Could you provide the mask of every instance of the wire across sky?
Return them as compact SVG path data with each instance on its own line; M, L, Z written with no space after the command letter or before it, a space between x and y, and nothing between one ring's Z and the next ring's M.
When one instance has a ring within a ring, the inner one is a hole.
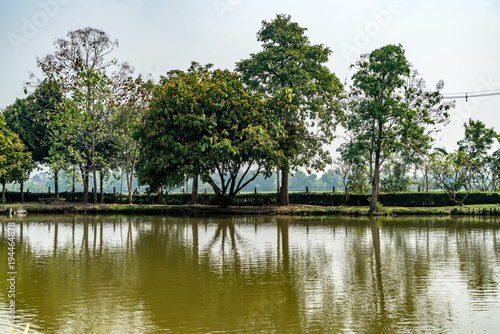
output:
M443 99L464 99L468 100L470 98L484 97L491 96L495 96L500 95L500 89L495 89L497 90L479 91L475 92L471 92L447 94L443 94Z

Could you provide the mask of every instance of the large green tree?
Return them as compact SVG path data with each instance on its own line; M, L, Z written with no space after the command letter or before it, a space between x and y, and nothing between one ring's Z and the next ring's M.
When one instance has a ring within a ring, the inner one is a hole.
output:
M13 182L18 182L22 183L27 180L31 171L34 167L31 152L28 151L26 147L17 134L11 131L7 126L4 117L0 115L0 183L2 186L2 201L5 202L5 184Z
M282 109L275 109L275 115L283 124L286 131L295 133L293 137L296 141L292 147L286 147L286 162L281 166L282 176L281 204L285 205L289 204L288 191L288 173L300 167L314 168L321 170L331 161L330 155L323 149L322 145L331 143L336 123L342 116L341 109L337 99L342 90L342 86L338 79L325 65L328 61L332 50L321 44L313 45L305 35L306 29L291 21L291 17L281 14L269 22L263 20L261 29L257 35L258 42L262 42L262 51L250 55L250 58L237 63L236 70L242 75L244 83L253 90L264 93L268 96L274 96L285 90L290 90L292 94L292 99L288 105L284 105Z
M494 175L490 167L494 167L491 163L493 160L489 153L496 141L500 139L500 135L496 132L494 128L489 128L482 122L478 120L476 121L469 119L468 123L464 123L464 138L458 142L459 147L458 150L464 152L473 163L470 169L470 184L472 189L483 191L487 191L491 180Z
M111 157L110 150L115 133L115 100L120 82L126 79L133 69L126 63L120 64L116 59L110 58L110 54L118 46L118 42L110 38L108 34L98 29L89 27L68 32L67 38L58 39L54 42L56 50L42 58L37 58L37 65L43 72L46 81L55 82L59 86L68 105L58 121L61 126L52 138L58 139L58 147L66 148L70 162L79 166L84 186L84 202L88 202L89 184L89 176L93 174L94 184L94 202L97 203L97 173L106 169L110 164L107 158Z
M38 164L48 164L54 174L55 192L56 197L58 197L58 176L59 170L64 166L52 163L58 160L53 153L59 154L60 152L51 151L53 143L51 133L56 125L54 121L63 110L64 101L59 86L54 82L42 81L35 91L23 99L17 99L14 104L6 108L4 115L6 122L10 129L19 135L20 138L32 155L34 162Z
M429 170L435 181L446 193L451 201L456 204L461 205L464 203L471 191L471 182L470 173L473 163L468 155L464 152L459 150L455 152L449 153L443 150L440 150L430 155L429 159L430 161ZM464 191L461 193L458 191Z
M17 99L13 105L7 107L3 114L6 122L11 130L17 133L28 149L32 152L33 160L38 163L44 163L51 146L50 137L51 119L57 114L61 112L61 106L63 101L61 92L56 84L52 82L42 82L33 93L23 99Z
M171 188L182 185L187 178L199 175L202 181L210 184L223 205L229 205L236 194L261 173L268 175L284 158L278 139L286 140L286 135L269 109L269 102L261 95L248 92L237 75L227 71L216 70L212 72L205 71L192 71L187 73L176 71L154 90L151 105L142 118L135 135L140 145L140 161L138 169L139 180L154 189L164 185Z
M439 89L444 85L440 82L434 91L427 91L422 80L418 80L405 56L405 51L401 45L387 45L361 57L355 66L357 70L352 79L354 88L349 106L348 123L348 129L353 134L358 147L362 151L368 152L370 165L372 190L370 210L376 210L378 201L381 165L396 152L402 152L410 150L417 150L424 144L428 145L432 129L438 124L446 120L451 105L443 102Z
M118 159L118 165L126 174L126 181L128 192L128 198L129 204L133 204L133 180L134 182L136 164L139 156L139 143L133 137L134 127L140 120L148 106L151 98L151 92L153 88L153 84L149 81L145 82L140 76L134 79L130 77L123 81L120 90L120 97L117 103L117 111L116 120L118 125L116 131L116 141L119 150Z

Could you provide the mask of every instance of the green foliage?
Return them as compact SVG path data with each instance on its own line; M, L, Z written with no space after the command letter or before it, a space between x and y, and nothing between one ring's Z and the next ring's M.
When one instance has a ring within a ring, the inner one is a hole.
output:
M354 85L351 99L349 103L349 118L348 129L352 138L349 148L354 155L367 157L372 181L372 199L370 209L375 210L378 199L380 175L382 163L396 152L424 152L432 139L427 129L445 121L448 116L447 111L452 106L441 102L441 95L439 91L443 83L438 84L437 91L426 91L423 81L417 78L416 72L412 72L401 45L387 45L372 52L368 55L363 55L356 65L358 70L353 76Z
M24 143L20 140L19 136L8 129L4 118L0 115L0 182L4 187L6 183L17 182L22 182L28 179L29 174L34 167L31 152L27 151Z
M274 114L283 125L288 139L281 141L287 159L280 168L284 171L283 178L291 170L296 170L300 167L313 168L319 170L323 170L327 164L331 162L330 153L323 149L323 144L330 144L333 138L333 134L337 123L343 120L343 112L338 98L342 91L342 85L335 75L325 65L329 59L332 50L322 44L312 45L305 34L306 29L291 21L290 16L280 14L270 21L262 21L262 27L257 35L258 41L262 43L262 51L250 55L250 58L237 62L236 71L242 75L243 81L250 89L275 97L281 94L290 94L292 99L273 108ZM287 194L287 184L283 184L284 193ZM285 195L282 199L284 205L287 201Z
M499 136L493 128L487 128L485 124L480 121L476 121L469 119L468 123L464 123L464 138L458 142L459 147L458 151L466 155L470 161L468 177L471 190L485 191L488 190L496 190L498 183L498 175L497 171L498 161L496 158L498 154L488 155L495 141L499 140Z
M464 138L458 142L459 150L465 153L473 160L479 162L485 157L495 141L500 136L495 132L494 128L487 128L485 124L480 121L475 121L469 118L468 124L464 122L464 130L465 128Z
M260 94L252 94L245 89L238 76L226 70L209 72L207 68L195 68L187 73L178 71L172 72L154 91L150 107L143 116L134 137L141 147L138 174L140 181L154 189L164 186L174 188L180 186L188 178L197 175L205 182L210 184L223 203L230 202L235 195L260 173L268 176L274 167L284 162L284 154L279 145L279 140L286 140L286 134L269 109L276 103L275 99L267 100ZM216 183L212 176L217 174L220 182ZM242 177L238 177L239 171L243 171ZM251 167L257 170L250 173ZM247 180L246 175L253 175Z
M32 152L33 160L38 163L44 163L46 158L50 155L50 149L52 145L51 138L51 129L54 125L53 120L55 115L60 114L63 102L62 95L60 89L56 83L52 82L42 82L36 89L34 93L23 99L17 99L14 104L5 109L4 116L8 126L11 130L17 133L30 152Z
M380 180L380 188L382 192L402 192L409 191L412 184L412 182L407 174L406 167L407 167L403 161L395 161L391 159L384 167L382 170L383 174Z
M134 188L134 183L135 171L139 150L139 143L133 138L134 126L137 124L147 108L151 99L151 93L153 89L153 85L150 81L144 82L141 76L134 79L130 77L122 81L120 98L116 103L114 141L118 149L118 153L112 164L114 168L119 168L126 173L126 186L129 193L129 201L131 204Z
M53 144L51 148L51 157L48 161L55 174L65 163L72 166L79 165L85 189L88 193L88 176L92 171L95 181L97 172L104 173L114 164L117 154L115 109L116 103L122 96L122 83L133 70L127 63L118 65L116 59L108 60L108 56L119 43L114 41L103 31L88 27L68 32L66 39L62 38L55 41L56 50L42 58L37 58L37 64L44 74L46 82L56 83L62 94L66 97L64 111L55 119L56 127L52 132ZM109 75L109 69L116 65L116 71ZM97 191L97 184L94 183L94 190Z
M449 197L450 201L456 204L463 204L471 189L469 173L473 163L465 152L461 151L458 151L444 155L439 153L431 155L430 160L430 172L436 181ZM465 189L466 193L462 196L458 197L458 193L461 189Z

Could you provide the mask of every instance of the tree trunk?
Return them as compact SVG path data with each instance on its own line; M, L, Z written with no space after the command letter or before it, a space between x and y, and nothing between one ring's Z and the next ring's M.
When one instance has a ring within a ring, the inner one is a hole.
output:
M277 169L277 193L280 193L280 171L281 170Z
M76 167L73 173L72 182L72 201L76 200L75 199L75 181Z
M427 192L429 191L429 187L427 186L429 186L428 175L428 168L426 165L425 170L425 191Z
M345 187L344 190L344 194L342 203L343 205L347 205L347 204L349 200L350 194L349 196L349 191L347 187Z
M192 191L191 198L191 204L193 205L198 204L198 175L197 175L193 177Z
M20 191L21 199L21 203L24 203L24 182L21 182L20 185Z
M54 177L54 185L55 197L58 198L59 198L59 194L58 183L59 179L58 178L59 170L57 170L56 172L55 170Z
M120 183L121 181L120 186L120 198L121 200L123 185L123 168L121 171Z
M104 196L103 185L104 173L102 172L100 172L100 204L104 204Z
M129 161L127 157L127 172L126 170L127 180L128 196L129 204L133 204L133 191L132 189L133 185L134 165L133 160L131 164L130 163L130 168L129 170L128 165Z
M129 204L133 204L133 192L132 188L133 186L132 181L133 183L132 176L134 174L128 172L130 171L127 168L127 182L128 194L128 198ZM128 175L131 174L132 174L132 175Z
M158 197L159 195L158 201L159 203L157 204L163 204L163 186L160 186L158 190Z
M83 198L83 203L87 204L88 203L89 195L89 172L87 168L85 167L81 167L83 168L82 173L82 178L84 191Z
M5 195L6 191L5 187L6 189L5 183L2 183L2 202L4 203L6 202L6 198Z
M129 190L128 196L128 200L129 204L133 204L133 194L132 190Z
M377 205L378 201L379 188L380 166L380 151L375 152L375 160L374 173L372 183L372 191L370 205L369 210L372 211L377 211L378 207Z
M94 204L97 204L97 172L95 166L93 169L94 187L93 190L93 196L94 196L93 200Z
M289 200L288 185L288 181L289 175L287 170L283 169L282 168L282 173L281 192L281 196L280 205L284 206L289 205Z

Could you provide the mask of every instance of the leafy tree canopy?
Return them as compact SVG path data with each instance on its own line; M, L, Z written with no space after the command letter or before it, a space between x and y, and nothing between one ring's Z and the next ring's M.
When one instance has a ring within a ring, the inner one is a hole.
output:
M8 129L4 117L0 115L0 182L5 188L5 184L12 182L22 182L28 179L29 174L34 167L31 154L26 148L26 147L17 134Z
M438 83L436 91L426 91L424 81L417 78L417 73L411 71L411 67L405 56L405 51L401 45L387 45L361 57L356 66L358 70L353 76L354 88L349 106L349 117L348 128L353 134L355 146L361 155L368 153L372 180L372 192L370 210L376 210L379 190L380 168L386 159L396 152L419 151L423 147L428 147L431 140L430 134L437 124L445 122L451 105L440 101L442 97L439 90L443 87L443 82Z
M458 142L459 150L464 152L469 155L470 158L474 160L479 160L485 157L494 144L495 139L500 140L500 135L492 128L487 128L483 122L469 119L468 123L464 123L464 138Z
M33 160L39 163L43 163L48 156L52 145L51 136L51 129L54 125L54 117L61 112L63 101L62 95L58 86L53 82L42 82L33 93L23 99L17 99L14 104L6 108L4 115L7 124L21 139L33 156Z
M156 189L161 186L177 187L188 177L199 174L203 182L209 183L225 205L229 203L239 191L261 172L268 175L274 167L283 162L284 154L280 147L279 140L287 141L287 136L269 109L273 104L259 94L253 94L247 91L237 75L225 70L217 70L210 72L206 68L196 67L186 73L178 71L171 72L153 92L153 98L149 108L143 116L135 134L141 148L138 175L141 181ZM214 182L212 175L220 177L220 182ZM256 169L256 173L248 173L252 168ZM238 177L240 171L244 172Z
M251 55L249 59L242 60L237 63L236 69L242 76L244 83L253 90L272 96L279 94L283 89L291 89L292 97L291 104L295 105L297 109L275 109L276 116L286 124L295 124L300 123L305 125L305 130L294 134L298 139L300 144L294 152L288 152L286 170L304 166L323 169L330 159L328 153L322 149L322 144L331 142L336 123L342 119L342 110L338 101L338 97L342 90L342 85L335 75L324 65L328 60L332 50L322 44L312 45L305 34L306 29L291 21L291 17L281 14L269 22L263 20L261 29L257 35L258 42L262 42L262 51ZM297 127L292 127L294 132Z

